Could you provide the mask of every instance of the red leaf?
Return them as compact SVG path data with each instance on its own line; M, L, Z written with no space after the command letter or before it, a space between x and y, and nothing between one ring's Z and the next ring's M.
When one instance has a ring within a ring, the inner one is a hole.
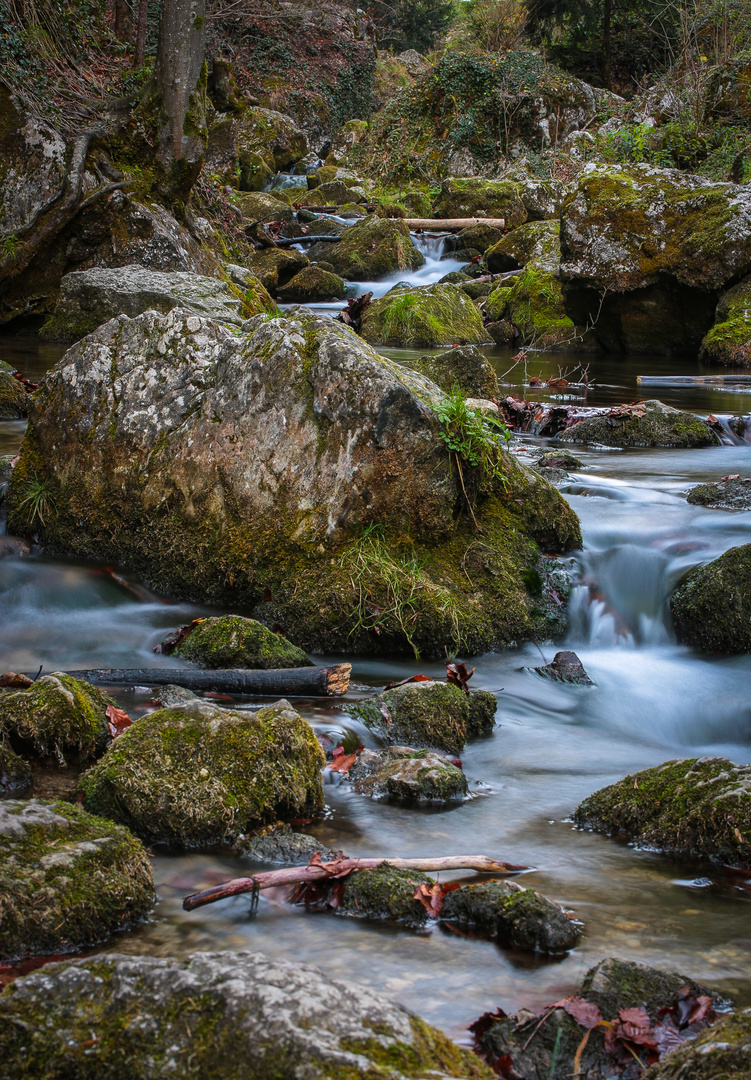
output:
M504 1019L508 1016L503 1009L499 1008L494 1012L487 1012L481 1015L476 1021L469 1025L468 1030L475 1036L475 1048L478 1049L478 1043L494 1023Z
M202 695L205 698L220 701L229 701L231 702L235 700L232 695L218 692L208 691L204 691Z
M602 1016L598 1006L579 997L571 997L552 1004L549 1008L563 1008L578 1024L587 1029L591 1029L603 1020Z
M415 900L419 901L424 906L431 918L437 919L440 915L445 896L460 887L460 883L453 883L443 884L435 883L432 887L423 882L417 887L413 895Z
M204 619L196 619L191 622L179 628L165 639L153 648L153 652L160 654L169 655L182 645L190 634Z
M515 1069L513 1065L513 1061L510 1054L506 1054L496 1059L492 1066L494 1070L505 1080L525 1080Z
M126 712L111 705L107 707L105 714L108 720L109 731L112 739L115 739L132 724L132 720Z
M329 765L330 770L344 774L348 773L356 761L359 754L365 747L361 745L351 754L343 754L343 747L337 747L334 752L334 759Z
M447 682L459 688L469 695L468 681L474 673L475 667L468 671L464 663L447 662Z
M421 674L417 674L405 679L387 684L383 689L388 690L413 682L433 681L432 677Z

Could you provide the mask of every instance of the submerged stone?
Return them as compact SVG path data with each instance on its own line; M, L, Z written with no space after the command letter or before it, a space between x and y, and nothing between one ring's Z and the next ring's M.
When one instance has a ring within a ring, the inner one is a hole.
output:
M484 329L482 317L476 305L461 288L455 285L438 283L433 285L413 287L397 286L384 296L372 301L363 313L361 333L367 342L383 344L422 347L453 345L472 345L488 343L492 340Z
M141 956L105 955L54 965L15 981L0 997L0 1053L4 1069L17 1080L44 1080L81 1074L82 1060L90 1077L122 1076L125 1061L129 1080L166 1080L177 1072L185 1080L203 1080L220 1072L222 1080L267 1079L298 1076L310 1080L396 1080L401 1077L455 1077L464 1080L493 1080L494 1073L476 1057L402 1007L364 986L330 979L316 968L269 959L260 953L234 952L198 953L179 959Z
M84 761L97 756L103 752L109 740L109 733L106 709L114 703L111 698L93 685L62 673L57 673L40 677L32 686L25 689L0 691L0 735L9 740L17 751L44 757L55 757L61 766L66 764L65 754L74 754Z
M703 857L735 866L751 867L751 766L736 764L720 756L670 761L660 766L639 772L596 792L581 803L573 817L577 825L624 838L638 845L656 849L663 852Z
M154 904L154 888L149 858L141 843L127 830L91 815L70 803L8 800L0 802L0 959L16 959L31 955L61 953L104 942L114 931L125 929L144 917ZM4 1069L9 1061L2 1057ZM0 1031L7 1026L0 1021Z
M363 750L347 776L357 792L374 797L386 796L410 801L449 802L462 799L467 793L467 781L463 771L450 761L434 752L397 746L383 752Z
M0 741L0 795L21 793L31 787L32 777L30 766L5 743Z
M440 749L451 754L461 753L466 740L470 709L468 695L451 684L438 682L419 682L404 684L353 704L348 709L362 718L366 725L387 744Z
M273 631L256 620L237 616L221 616L202 619L175 653L182 658L209 669L236 668L259 669L291 668L313 666L307 655L280 634Z
M442 920L460 925L471 926L512 946L526 951L556 954L568 951L574 947L581 933L581 928L565 914L562 908L532 889L525 889L513 883L501 881L491 881L473 885L463 885L445 896L441 913Z
M706 422L694 414L668 406L657 400L651 400L620 408L617 415L613 411L580 420L559 435L560 441L568 443L593 443L616 447L638 447L653 446L690 448L718 445L718 438Z
M323 806L321 772L326 760L312 729L285 699L251 713L232 712L201 701L155 712L137 721L118 738L103 759L83 776L80 783L85 808L124 824L148 842L194 847L231 842L265 823L319 813Z
M251 860L263 863L293 866L298 865L307 865L313 856L318 854L323 861L331 861L341 857L342 853L334 851L309 834L292 831L287 825L273 825L267 831L258 830L252 835L238 841L235 846L238 851Z
M731 548L718 558L691 571L679 582L671 597L671 615L678 640L700 651L728 654L751 652L751 543L742 546Z

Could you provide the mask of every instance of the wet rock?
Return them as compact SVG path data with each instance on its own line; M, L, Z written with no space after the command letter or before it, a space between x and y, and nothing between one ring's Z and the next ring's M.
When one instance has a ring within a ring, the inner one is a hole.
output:
M265 156L270 154L276 171L285 171L307 154L308 150L306 135L289 116L273 110L259 107L252 107L244 110L239 124L237 137L240 155L255 152Z
M231 712L201 701L155 712L135 722L113 744L100 762L80 779L85 808L130 827L134 833L151 842L176 844L186 848L231 842L262 824L284 818L309 816L322 810L323 797L320 771L326 761L311 728L285 699L251 713Z
M511 322L505 319L500 319L486 324L485 328L488 333L496 344L504 346L509 346L513 344L518 335L518 331Z
M133 265L116 269L99 268L66 274L61 281L60 294L54 315L43 326L42 337L75 342L121 313L132 318L150 309L165 313L178 306L226 325L239 328L244 320L263 310L274 311L275 305L261 285L258 292L265 295L266 305L248 306L242 293L235 285L216 279L183 272L164 273Z
M473 927L490 936L497 937L505 943L525 951L558 954L568 951L575 946L581 933L581 928L565 914L562 908L532 889L525 889L512 882L491 881L473 885L464 885L446 895L441 912L441 920L463 926Z
M489 295L493 288L492 282L470 281L461 283L462 290L473 300L479 300Z
M334 271L342 277L352 281L375 281L397 271L417 270L424 262L424 256L413 244L408 228L400 220L369 217L343 231L341 242L326 245L327 249L323 256L334 267ZM318 254L311 254L314 259Z
M162 708L166 708L178 705L182 706L192 702L200 700L199 696L191 691L175 684L165 684L154 688L154 699Z
M246 226L256 223L263 222L268 223L273 221L281 223L288 223L294 220L294 211L289 203L281 200L268 193L256 192L252 193L248 192L237 196L236 202Z
M687 497L687 502L693 505L700 505L723 510L744 510L751 509L751 477L741 478L697 485L691 489Z
M31 787L32 777L30 766L20 757L6 743L0 742L0 794L4 795L20 793Z
M466 741L470 713L469 698L465 693L451 684L436 682L419 682L405 684L367 698L350 706L350 711L360 716L369 728L388 744L440 749L450 754L460 754Z
M724 758L706 757L697 759L676 760L629 776L615 784L597 791L581 803L574 815L575 824L614 836L620 836L636 844L666 852L703 857L735 866L751 866L751 766L738 765Z
M28 396L22 383L7 371L0 370L0 420L12 420L26 418L28 410Z
M122 1061L127 1061L129 1080L167 1080L177 1061L184 1080L200 1080L216 1073L218 1061L227 1080L243 1077L304 1076L309 1080L366 1075L381 1078L411 1075L493 1080L493 1072L468 1050L463 1049L405 1009L370 989L330 979L316 968L268 959L258 952L200 953L179 959L110 954L50 966L16 981L0 998L0 1051L6 1070L19 1080L50 1080L63 1074L80 1073L81 1047L86 1042L86 1069L101 1077L122 1073ZM90 1044L92 1029L99 1036Z
M657 400L651 400L622 407L618 410L586 418L574 424L559 435L559 441L567 443L592 443L616 447L644 447L653 446L689 448L717 445L718 438L706 422L693 414L668 406Z
M356 763L347 775L357 792L375 797L389 796L393 798L414 801L447 802L462 799L467 793L467 780L462 770L442 756L428 750L414 750L408 747L394 746L383 752L365 750L361 752Z
M292 866L308 864L314 855L319 854L323 861L332 861L343 856L341 852L335 852L309 834L291 831L289 826L274 825L265 833L257 832L246 838L240 838L234 847L245 856L257 862Z
M592 681L585 670L578 656L573 651L559 651L555 656L552 663L533 669L539 674L553 681L581 685L593 685Z
M440 193L434 205L436 216L440 218L504 218L506 228L512 229L524 223L527 219L527 212L522 201L519 187L515 182L507 180L488 180L475 177L454 177L442 181Z
M751 367L751 277L748 277L721 295L715 314L715 323L703 339L700 354L701 361L736 367Z
M575 1072L574 1059L587 1031L562 1006L549 1011L544 1023L539 1023L546 1012L539 1016L524 1009L514 1015L492 1020L477 1038L478 1048L486 1059L494 1061L508 1055L515 1071L529 1080L547 1080L551 1072L551 1062L555 1056L555 1078L563 1078ZM605 959L589 971L573 996L598 1007L605 1021L617 1020L621 1009L645 1008L652 1025L661 1021L660 1011L671 1007L680 991L687 987L698 995L710 992L686 976L616 959ZM581 1053L579 1074L583 1080L599 1080L603 1077L629 1075L606 1050L603 1038L595 1035L589 1038Z
M222 616L201 620L177 651L177 655L202 667L213 669L228 668L268 669L313 666L305 653L280 634L274 632L256 620L235 616Z
M279 289L288 283L297 275L309 266L309 258L302 252L278 248L269 248L257 252L249 258L250 270L270 293L276 296Z
M715 560L692 570L679 582L671 597L671 615L678 640L700 651L729 654L751 652L751 544L732 548Z
M413 928L421 927L427 920L429 914L423 904L414 898L415 889L421 884L433 885L432 879L419 871L397 869L386 864L375 869L359 871L346 878L342 902L334 909L336 914L378 920L387 920L404 924Z
M474 249L481 254L499 242L503 235L503 231L493 226L478 224L466 228L457 233L447 236L444 243L444 252L448 254L464 249Z
M473 690L468 694L469 712L467 724L467 737L470 738L489 733L495 725L495 717L498 705L497 697L492 691Z
M560 261L560 225L558 221L535 221L526 223L508 233L486 252L486 262L491 273L504 273L520 269L532 261L549 272L557 272Z
M535 463L536 468L544 469L577 470L583 467L582 461L566 449L554 449L543 452L538 458Z
M374 343L406 346L429 347L455 344L468 345L485 343L492 341L483 326L481 314L475 304L459 286L439 283L420 287L398 286L389 291L386 295L371 302L364 312L361 333L365 340Z
M9 741L18 752L43 757L55 757L61 766L66 764L66 756L74 755L84 762L103 753L109 739L109 733L106 709L114 703L110 697L91 684L60 673L40 677L28 689L0 691L0 736Z
M475 346L467 345L452 349L436 356L432 355L424 356L414 360L403 361L408 366L424 374L449 394L458 385L464 393L472 397L492 399L498 396L498 383L495 371L484 353Z
M747 1080L751 1074L751 1008L723 1018L702 1032L693 1040L676 1049L646 1071L643 1075L645 1080L712 1080L721 1076Z
M436 410L444 397L434 382L377 353L345 326L295 307L283 318L254 317L239 334L179 309L112 321L69 350L31 401L31 417L7 496L10 530L24 535L31 525L28 497L43 483L50 502L43 524L33 523L48 549L130 567L166 594L239 607L268 625L279 624L306 651L389 652L418 649L444 656L444 645L468 656L529 635L538 626L537 601L528 592L524 577L544 550L562 552L581 543L577 518L556 490L499 449L499 480L486 480L475 513L484 537L480 547L447 451ZM381 615L362 607L361 577ZM406 622L403 599L411 596Z
M0 890L2 917L0 921L0 959L15 959L37 954L55 954L102 943L115 931L125 929L144 917L154 904L154 888L149 858L140 842L125 829L85 813L82 809L65 802L0 800ZM13 1026L0 1021L0 1030Z
M339 275L327 271L317 265L307 267L298 272L287 284L277 288L277 297L280 302L306 304L329 300L340 300L347 296L349 289L348 285Z
M557 269L551 271L534 261L529 261L519 275L508 282L502 282L490 295L484 305L484 315L494 323L503 320L510 323L519 331L519 344L530 344L552 351L574 351L591 350L597 346L591 331L575 324L567 313Z

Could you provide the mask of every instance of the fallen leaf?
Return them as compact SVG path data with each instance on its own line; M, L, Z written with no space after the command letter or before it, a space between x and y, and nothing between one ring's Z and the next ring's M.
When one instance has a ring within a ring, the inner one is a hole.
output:
M388 706L383 702L380 707L380 713L384 718L387 727L392 726L393 722L392 717Z
M475 1036L475 1050L479 1051L478 1042L486 1033L494 1023L507 1018L507 1014L501 1007L494 1012L487 1012L482 1015L467 1028Z
M446 678L447 682L459 688L469 695L468 681L475 672L474 666L471 670L467 671L466 665L462 662L447 662L446 666L447 674Z
M132 720L126 712L111 705L106 708L105 714L108 720L108 725L111 738L115 739L132 724Z
M204 619L200 618L191 621L191 622L180 627L172 634L153 648L154 653L169 655L182 645L190 634Z
M382 689L389 690L412 682L433 681L432 677L421 674L417 674L410 677L394 682L388 684Z
M219 692L209 691L204 691L202 694L203 697L208 699L220 701L227 701L231 702L235 700L232 695Z
M459 882L445 884L436 883L431 886L422 883L416 887L413 897L423 905L431 918L438 920L446 894L460 888Z
M342 774L347 774L356 761L358 756L365 747L361 745L351 754L345 754L343 745L338 745L332 753L333 759L329 764L330 771L338 772Z
M573 996L552 1004L549 1008L562 1008L581 1026L588 1029L595 1027L603 1019L599 1008L594 1004L580 997Z
M0 676L0 688L27 688L33 685L33 680L24 675L13 672L7 672Z

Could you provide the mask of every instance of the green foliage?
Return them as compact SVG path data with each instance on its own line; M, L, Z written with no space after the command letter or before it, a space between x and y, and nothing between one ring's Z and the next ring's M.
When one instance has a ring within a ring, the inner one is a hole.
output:
M48 481L40 480L35 470L34 478L29 480L24 498L20 500L17 506L18 512L23 515L29 527L35 526L37 518L42 527L45 523L45 516L55 509L55 505L50 493Z
M503 477L501 450L499 439L503 439L508 446L511 435L504 422L476 411L468 407L466 398L460 388L454 387L451 393L445 397L436 411L441 425L440 435L450 451L455 453L473 468L479 470L483 485L488 486L495 480Z
M346 61L335 84L326 90L330 105L329 131L336 132L347 120L369 118L373 109L373 93L375 82L376 61L372 51L361 49L357 44L346 42L342 50Z
M396 52L412 49L422 52L428 51L448 28L454 18L455 12L453 0L397 0L390 3L374 0L367 7L368 13L378 26L381 43L391 47Z
M3 239L2 250L2 256L5 258L10 258L15 260L20 243L19 239L15 233L10 233Z

